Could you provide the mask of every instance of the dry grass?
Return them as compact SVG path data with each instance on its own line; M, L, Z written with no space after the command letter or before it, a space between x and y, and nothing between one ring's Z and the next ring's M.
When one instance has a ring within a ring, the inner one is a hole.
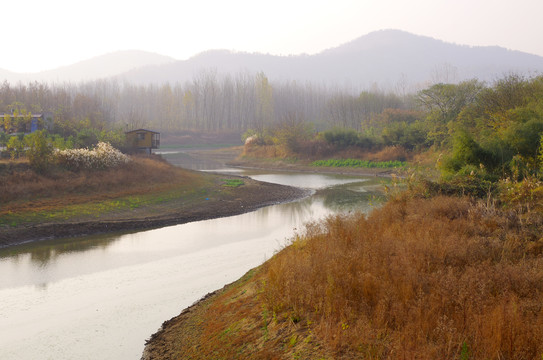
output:
M185 319L170 324L154 345L153 359L478 359L541 359L543 352L543 222L539 222L539 235L535 237L532 223L528 226L516 211L502 212L491 204L464 198L439 196L431 199L422 199L399 196L368 216L332 217L321 223L310 224L292 243L259 268L181 316ZM532 217L542 217L541 213L531 213Z
M93 201L116 198L131 195L146 194L152 191L163 191L180 184L189 186L197 181L198 176L194 173L174 167L165 162L155 159L144 157L136 157L131 163L115 168L104 170L88 170L73 172L61 169L53 169L45 174L36 173L24 163L5 165L0 173L0 214L32 210L45 210L76 203L86 203Z
M406 149L400 146L388 146L376 152L369 154L367 159L373 161L395 161L393 160L406 161L411 160L412 156Z
M261 145L257 146L257 145L248 144L244 146L241 156L245 156L259 158L284 158L289 156L289 153L280 147L276 145Z
M465 198L438 197L428 200L402 198L392 201L366 218L360 214L349 218L334 217L321 224L310 225L303 236L298 236L291 245L267 263L262 297L278 318L289 318L301 323L311 323L310 329L324 346L335 354L334 358L399 359L539 359L543 354L543 237L533 237L533 231L527 232L515 214L503 214L481 203L475 203Z

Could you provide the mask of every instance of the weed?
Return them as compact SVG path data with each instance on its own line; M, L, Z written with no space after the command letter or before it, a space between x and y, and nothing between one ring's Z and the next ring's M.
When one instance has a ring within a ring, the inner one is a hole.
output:
M469 348L466 342L464 340L461 347L460 360L469 360L470 356L469 355Z
M244 181L240 179L222 179L223 183L224 182L223 186L232 187L238 187L244 185Z
M268 312L266 308L264 307L262 312L263 324L262 329L264 333L264 340L267 340L268 338Z
M294 335L290 337L289 342L289 346L292 347L296 345L298 341L298 336L296 335Z

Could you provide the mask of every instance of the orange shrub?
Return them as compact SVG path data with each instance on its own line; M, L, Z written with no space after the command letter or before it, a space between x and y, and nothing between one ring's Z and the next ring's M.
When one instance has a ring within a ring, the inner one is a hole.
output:
M373 161L394 161L392 160L406 161L410 159L411 157L408 151L404 148L400 146L388 146L376 152L370 153L367 158Z

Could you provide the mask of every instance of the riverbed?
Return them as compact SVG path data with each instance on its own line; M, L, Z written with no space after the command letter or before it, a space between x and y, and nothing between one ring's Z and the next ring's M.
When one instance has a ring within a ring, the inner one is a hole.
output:
M382 178L324 174L305 174L233 169L226 167L219 161L203 165L188 152L172 152L164 156L170 161L179 165L199 170L234 173L259 180L306 188L314 191L312 196L293 202L266 207L250 213L133 233L122 233L45 241L0 250L0 359L139 359L146 339L159 328L163 321L174 316L209 292L213 291L237 279L250 269L262 263L287 244L294 233L303 231L303 224L340 212L367 211L381 202L382 197L378 188Z

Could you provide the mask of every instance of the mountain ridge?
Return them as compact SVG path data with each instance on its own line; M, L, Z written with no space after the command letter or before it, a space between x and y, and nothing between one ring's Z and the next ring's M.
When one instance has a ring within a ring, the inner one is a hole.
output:
M346 84L361 87L368 87L374 84L391 87L402 81L412 85L436 82L454 82L475 78L485 81L491 81L507 73L515 72L525 74L536 72L543 72L543 57L495 46L472 46L455 44L425 36L417 35L399 30L380 30L360 37L336 47L330 48L313 55L308 54L281 56L259 53L235 52L224 50L211 50L197 54L190 58L162 66L133 70L121 75L123 79L138 83L147 83L182 82L189 81L200 71L210 69L218 73L263 72L272 80L294 80L341 85Z
M15 72L3 69L0 69L0 80L6 79L11 82L24 81L33 81L74 82L101 79L115 76L121 73L134 69L152 65L165 64L176 60L168 56L141 50L120 50L89 58L72 64L38 72Z
M389 29L375 31L334 47L326 49L316 54L278 55L220 49L212 49L197 54L185 60L176 60L168 56L137 50L128 50L102 55L67 66L38 73L22 74L0 69L0 81L7 79L13 81L81 81L105 78L112 78L140 84L156 84L192 81L202 73L231 74L263 72L269 79L278 81L291 80L338 85L348 85L358 88L367 88L376 84L385 88L397 87L399 83L411 86L439 82L455 82L475 78L485 81L491 81L508 73L532 74L543 73L543 57L497 46L473 46L456 44L425 36L417 35L400 30ZM114 67L107 62L116 56L120 59Z

